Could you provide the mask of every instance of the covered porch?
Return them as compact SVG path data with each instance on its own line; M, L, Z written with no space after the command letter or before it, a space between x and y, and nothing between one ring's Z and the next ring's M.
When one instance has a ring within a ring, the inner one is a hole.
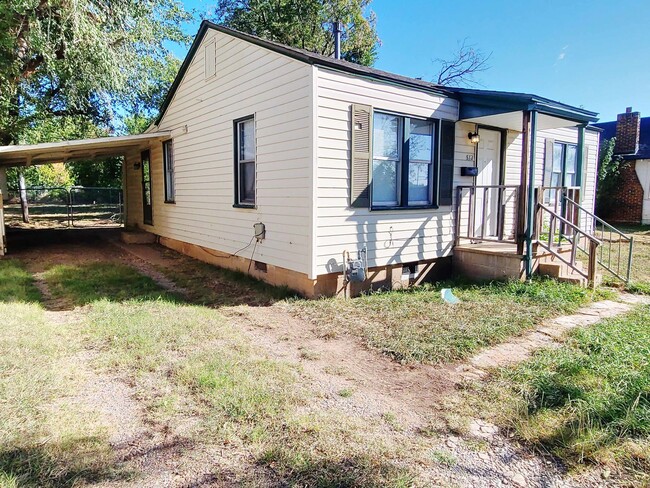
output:
M475 164L461 168L461 183L455 187L455 239L454 256L455 268L462 274L482 279L509 278L526 279L537 273L577 282L594 284L598 279L599 255L607 245L628 246L627 237L596 217L594 211L599 133L587 125L597 120L595 113L533 95L466 89L456 89L460 102L460 120L468 128L467 139L474 144L474 155L466 158ZM608 262L613 274L625 280L629 266L622 252L615 262ZM615 238L604 242L601 235L610 231Z

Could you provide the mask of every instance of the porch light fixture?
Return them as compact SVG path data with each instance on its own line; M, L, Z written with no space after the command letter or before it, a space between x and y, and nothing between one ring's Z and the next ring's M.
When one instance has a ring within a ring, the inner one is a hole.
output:
M469 132L468 134L468 138L470 142L470 143L477 144L480 142L480 136L478 132Z

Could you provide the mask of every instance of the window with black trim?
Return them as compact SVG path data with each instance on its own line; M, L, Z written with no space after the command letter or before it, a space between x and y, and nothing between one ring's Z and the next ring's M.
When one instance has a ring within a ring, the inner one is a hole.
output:
M174 163L173 144L172 140L163 141L163 164L165 187L165 203L171 203L175 202L175 170Z
M235 121L235 206L255 207L256 199L255 136L255 126L254 117L253 116Z
M373 138L372 142L373 154L372 169L371 204L373 208L404 208L429 206L433 205L434 185L435 181L437 121L432 119L422 119L374 111L373 120Z

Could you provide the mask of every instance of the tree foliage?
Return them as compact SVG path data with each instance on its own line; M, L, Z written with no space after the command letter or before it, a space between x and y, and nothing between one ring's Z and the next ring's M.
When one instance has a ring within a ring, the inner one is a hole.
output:
M179 0L0 0L0 145L89 136L121 130L121 114L129 112L150 116L155 112L170 81L170 72L174 69L166 42L188 42L179 25L189 17ZM58 125L66 129L61 132L54 130Z
M603 217L607 217L617 204L615 196L620 184L620 177L622 168L629 162L623 161L620 156L614 155L614 150L616 138L602 140L600 146L598 168L598 181L596 197L596 214Z
M474 86L479 85L475 77L475 74L488 70L490 67L488 63L491 53L487 54L474 46L467 43L467 38L459 44L458 50L447 60L439 58L434 61L440 65L438 73L434 82L440 85L447 86Z
M332 32L332 22L339 20L343 25L341 48L343 59L363 65L372 65L376 59L379 40L376 30L376 18L374 13L368 10L371 0L218 0L214 15L217 22L240 31L252 34L265 39L304 49L328 56L334 54L334 44Z

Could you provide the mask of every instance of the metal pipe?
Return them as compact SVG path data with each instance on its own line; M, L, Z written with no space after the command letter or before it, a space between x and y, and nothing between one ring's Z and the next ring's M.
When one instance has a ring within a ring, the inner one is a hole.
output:
M341 22L337 21L333 23L334 47L334 59L341 59L341 35L343 26Z
M537 111L534 110L530 112L530 159L528 179L528 193L526 239L526 278L531 280L533 271L533 260L532 256L533 244L533 229L536 206L534 187L535 183L536 143L537 119Z

